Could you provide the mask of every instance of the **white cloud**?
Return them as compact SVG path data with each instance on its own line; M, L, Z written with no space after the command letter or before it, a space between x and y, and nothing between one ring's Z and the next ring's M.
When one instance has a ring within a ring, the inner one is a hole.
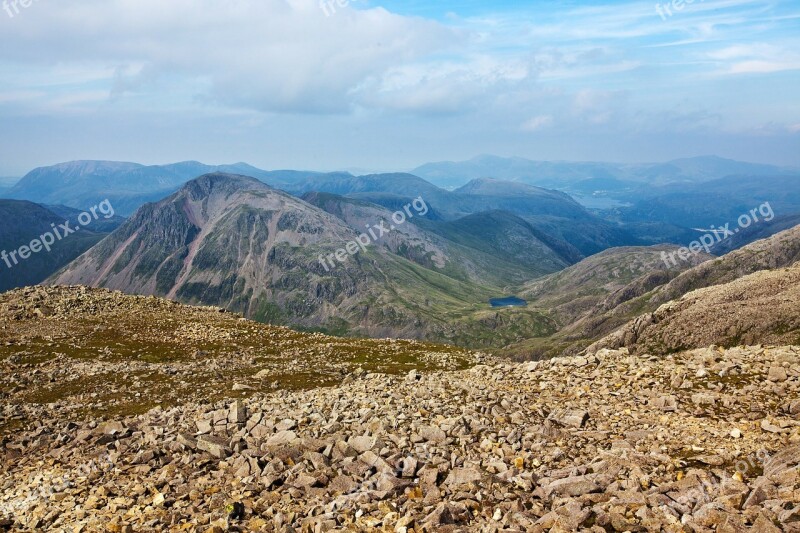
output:
M771 73L792 70L800 70L800 61L779 61L757 60L746 61L738 62L731 65L727 72L731 74L758 74Z
M706 56L720 63L720 74L763 74L800 69L800 55L794 50L787 46L762 43L748 43L746 44L737 44L717 50L710 51Z
M199 96L207 101L265 111L292 112L345 112L350 106L349 92L369 76L380 75L389 68L455 46L463 35L433 21L395 15L381 8L359 10L340 7L334 16L327 17L316 0L235 0L228 2L199 0L78 0L68 3L38 4L35 12L26 12L0 33L0 62L33 64L50 71L53 65L81 63L112 70L112 91L117 95L151 86L158 80L177 75L187 78L193 87L204 86L208 89Z
M534 82L535 74L527 62L516 60L499 60L484 55L463 60L442 61L404 65L387 70L383 75L370 78L353 93L364 106L416 112L433 113L449 113L464 112L493 105L497 95L513 87Z
M523 122L522 129L524 131L533 132L549 127L553 122L553 117L549 115L541 115L532 118L524 123Z

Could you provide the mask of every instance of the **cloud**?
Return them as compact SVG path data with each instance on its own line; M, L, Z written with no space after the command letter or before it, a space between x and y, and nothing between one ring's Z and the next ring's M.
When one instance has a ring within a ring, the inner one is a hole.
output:
M262 111L332 113L349 111L351 104L349 93L369 76L381 75L387 69L457 45L462 37L459 32L426 19L398 16L380 8L359 10L341 7L333 16L327 17L316 0L236 0L225 2L206 0L76 0L72 2L40 4L3 29L0 39L0 62L35 64L45 69L54 64L70 63L102 65L114 71L111 91L116 97L153 87L157 82L181 76L199 101Z
M739 44L711 51L706 55L711 59L716 60L721 66L719 73L732 75L743 74L763 74L800 69L800 54L786 46L762 43L748 43L746 44Z
M532 118L521 125L523 131L533 132L549 127L553 122L553 117L549 115L541 115Z
M487 56L477 56L460 60L440 61L399 66L388 70L383 75L369 78L354 93L360 104L371 107L414 112L440 114L461 113L493 105L497 96L521 85L526 86L535 81L535 73L525 60L500 60Z

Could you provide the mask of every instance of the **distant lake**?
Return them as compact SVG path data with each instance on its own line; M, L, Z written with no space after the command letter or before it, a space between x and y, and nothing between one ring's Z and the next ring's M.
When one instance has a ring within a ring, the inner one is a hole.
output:
M513 296L508 297L491 299L489 302L491 306L496 308L501 307L522 307L527 306L527 301L523 299Z

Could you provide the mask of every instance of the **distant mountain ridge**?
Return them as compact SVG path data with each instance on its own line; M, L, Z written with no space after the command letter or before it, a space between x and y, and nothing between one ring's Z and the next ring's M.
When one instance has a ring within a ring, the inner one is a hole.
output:
M145 165L128 162L94 161L72 161L51 166L38 168L28 173L5 194L11 199L24 199L49 204L61 204L78 209L83 209L106 198L112 201L120 214L128 216L145 203L158 200L174 192L187 182L199 176L214 172L226 172L246 175L280 184L285 181L316 174L312 172L282 171L263 171L245 163L214 166L192 161L163 165Z
M627 164L600 162L537 161L518 157L503 157L483 155L466 161L455 162L451 161L427 163L414 169L410 172L426 179L437 185L445 187L460 187L470 180L487 178L522 182L526 184L557 188L591 179L605 180L609 183L648 183L654 185L663 185L671 183L699 183L738 174L778 175L790 172L797 173L798 169L742 162L711 156L677 159L663 163Z
M61 204L80 210L109 198L120 215L131 216L144 203L160 201L197 176L217 171L253 177L269 185L299 197L312 192L329 193L365 201L394 211L421 195L431 207L425 219L451 222L491 211L505 211L529 223L547 245L571 263L613 247L651 245L666 243L687 245L698 235L692 228L726 224L764 201L771 201L778 217L800 214L800 173L774 166L743 163L715 157L690 158L654 165L624 165L601 163L532 162L526 159L485 156L475 159L455 190L446 190L414 174L404 173L353 175L346 172L323 173L311 171L265 171L244 163L215 166L190 161L168 165L146 166L131 162L77 161L35 169L4 195L50 205ZM759 232L751 230L727 244L737 247L772 233L766 228ZM479 177L493 168L495 175L528 176L514 180ZM787 226L770 225L774 233ZM740 174L726 175L737 170Z

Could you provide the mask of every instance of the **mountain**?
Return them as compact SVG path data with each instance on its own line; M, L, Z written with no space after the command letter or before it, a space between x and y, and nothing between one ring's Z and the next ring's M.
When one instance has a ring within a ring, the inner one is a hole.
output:
M0 292L18 287L40 283L59 269L96 244L120 223L119 219L106 219L102 217L76 232L69 235L61 235L66 232L58 227L67 220L71 221L70 229L78 227L77 218L79 212L67 209L52 209L26 201L0 200L0 251L5 254L0 262ZM19 249L24 246L30 248L33 241L41 242L42 235L51 235L52 244L48 244L49 252L43 244L34 245L41 250L32 254L26 259L22 259L19 254Z
M766 239L755 242L719 258L702 253L691 256L688 262L669 263L664 261L664 255L675 252L675 246L611 249L587 259L560 272L532 281L520 293L532 310L547 311L554 324L553 332L542 336L534 336L503 348L503 354L526 359L571 354L612 333L640 315L654 312L661 306L693 291L726 284L758 272L785 269L800 261L800 225Z
M703 253L691 257L690 261L673 266L664 263L663 254L675 252L678 248L669 244L650 247L629 247L613 248L590 257L561 271L529 282L517 294L527 300L529 308L546 313L553 323L552 331L543 336L533 336L504 347L501 352L505 355L525 359L557 356L564 352L573 353L627 321L631 315L617 317L610 312L675 278L683 271L714 257Z
M767 239L778 233L788 230L800 225L800 214L795 215L781 216L776 216L772 221L762 221L748 228L744 228L734 235L727 239L721 241L711 248L712 253L719 256L724 255L759 240Z
M800 225L766 239L760 240L715 259L705 262L682 273L673 280L655 290L651 296L651 305L659 305L678 298L691 291L727 283L759 271L780 269L790 267L800 260Z
M101 214L97 218L93 218L83 227L97 233L111 233L125 222L125 218L118 215L105 215ZM83 211L61 205L44 205L46 209L62 218L62 220L68 220L77 221Z
M641 244L640 240L630 234L618 224L604 220L591 213L565 193L516 183L482 179L478 179L455 191L447 191L411 174L353 176L339 173L313 177L283 188L298 196L311 192L325 192L344 196L396 209L416 198L423 198L432 210L425 218L455 221L472 215L493 211L504 211L524 219L549 246L571 262L611 247Z
M637 282L654 288L672 279L685 270L714 258L702 253L692 257L689 262L675 266L664 264L663 254L673 252L678 248L668 245L648 247L626 247L610 249L595 255L563 270L528 283L520 294L532 304L550 309L562 327L570 325L609 299L615 299L622 290Z
M524 219L506 211L488 211L471 215L452 221L432 223L423 219L418 225L472 251L482 251L495 258L506 260L517 265L517 270L525 269L529 274L526 280L559 270L580 260L580 252L568 243L541 232ZM513 278L503 277L504 282L508 284Z
M759 164L737 161L714 156L701 156L699 157L678 159L670 161L666 166L678 169L673 180L683 179L688 181L699 182L713 181L727 176L742 175L775 176L785 174L787 169L773 165ZM652 177L657 178L667 173L663 172ZM653 168L662 168L665 166L656 166Z
M530 242L515 241L520 250L500 257L446 239L408 223L401 224L382 238L368 240L364 249L354 245L353 253L340 252L345 261L331 257L369 234L365 220L373 230L381 224L389 228L393 213L378 206L325 194L307 197L321 208L248 177L216 173L193 180L160 203L145 205L112 235L48 280L52 284L103 287L131 293L162 296L188 303L220 306L261 321L342 333L419 338L482 346L519 339L524 330L538 331L545 327L540 312L523 313L514 318L515 326L506 331L495 321L486 321L481 314L490 298L502 294L501 275L513 273L521 279L555 270L565 263L529 231ZM521 264L535 256L537 264Z
M107 198L121 215L128 215L145 202L156 200L172 192L184 182L205 172L204 165L197 163L183 163L169 167L153 166L149 167L134 163L99 161L75 161L47 167L38 168L25 175L8 193L9 198L29 200L47 204L59 204L82 210Z
M592 226L596 217L555 193L521 184L476 180L463 191L443 191L416 177L404 175L394 184L395 198L418 203L419 209L412 213L412 203L392 204L406 220L394 226L392 210L358 197L382 186L379 177L322 176L322 183L335 183L343 192L359 190L355 197L311 191L299 199L248 177L213 173L191 182L166 200L145 206L121 228L49 281L60 284L85 284L173 298L183 302L220 306L259 320L303 328L373 336L396 336L456 343L468 347L494 349L524 357L553 355L580 349L638 316L697 289L727 283L760 270L790 266L800 255L799 227L740 248L719 259L702 253L675 265L666 264L663 257L677 251L675 246L615 247L604 240L604 226ZM494 209L457 218L427 216L437 208L421 195L410 196L422 187L447 210L446 198L502 202L508 208L514 198L529 198L543 206L574 208L575 220L548 215L523 216ZM380 223L393 229L352 254L343 254L343 265L330 257ZM512 294L528 300L527 308L493 309L486 304L491 299ZM590 256L575 244L580 242L612 248Z
M603 348L627 348L634 352L662 355L712 345L727 347L760 344L789 344L800 345L800 265L796 264L788 268L760 271L726 283L692 291L650 313L644 314L588 348L591 353Z
M289 192L300 195L310 192L324 192L351 197L383 205L387 198L410 200L421 196L444 217L451 220L480 212L495 210L505 210L521 216L555 216L571 219L593 219L592 215L566 194L536 187L520 187L516 184L478 180L457 191L448 191L440 188L415 175L409 174L388 174L357 176L339 173L313 177L284 187Z
M443 187L459 187L471 180L482 178L492 178L560 189L572 187L584 181L583 191L588 192L593 189L585 187L587 180L595 180L590 187L597 187L601 189L622 189L637 184L662 185L672 183L700 183L738 174L768 176L786 174L788 169L775 166L742 162L711 156L678 159L664 163L640 164L622 164L614 163L534 161L517 157L507 158L485 155L466 161L429 163L416 168L410 172Z
M389 235L380 240L381 244L393 253L426 268L439 270L456 279L487 285L501 286L520 283L562 269L570 264L542 240L534 228L518 217L504 212L489 212L450 222L411 219L410 223L397 226ZM355 231L359 231L377 220L390 221L393 213L381 206L354 199L326 193L307 193L302 199L339 218Z
M411 172L444 187L459 187L472 180L487 178L510 181L518 181L529 184L536 185L578 181L590 178L599 178L614 179L620 177L619 165L608 163L556 162L534 161L518 157L507 158L488 155L482 155L467 161L429 163L416 168Z
M229 165L210 166L194 161L189 161L172 164L147 166L136 163L101 161L74 161L35 169L25 176L5 194L10 198L28 200L46 204L60 204L81 210L106 199L110 200L120 215L128 216L145 203L158 200L174 192L188 181L204 174L215 172L227 172L246 175L279 185L317 174L312 172L284 171L263 171L245 163Z
M800 173L776 175L766 177L758 175L737 175L696 184L685 184L643 188L635 192L626 193L618 196L629 205L615 208L603 213L603 217L623 224L648 222L669 224L690 227L704 228L714 225L720 227L727 223L736 229L737 219L762 205L769 204L774 215L787 216L800 214ZM756 225L771 221L760 217Z

